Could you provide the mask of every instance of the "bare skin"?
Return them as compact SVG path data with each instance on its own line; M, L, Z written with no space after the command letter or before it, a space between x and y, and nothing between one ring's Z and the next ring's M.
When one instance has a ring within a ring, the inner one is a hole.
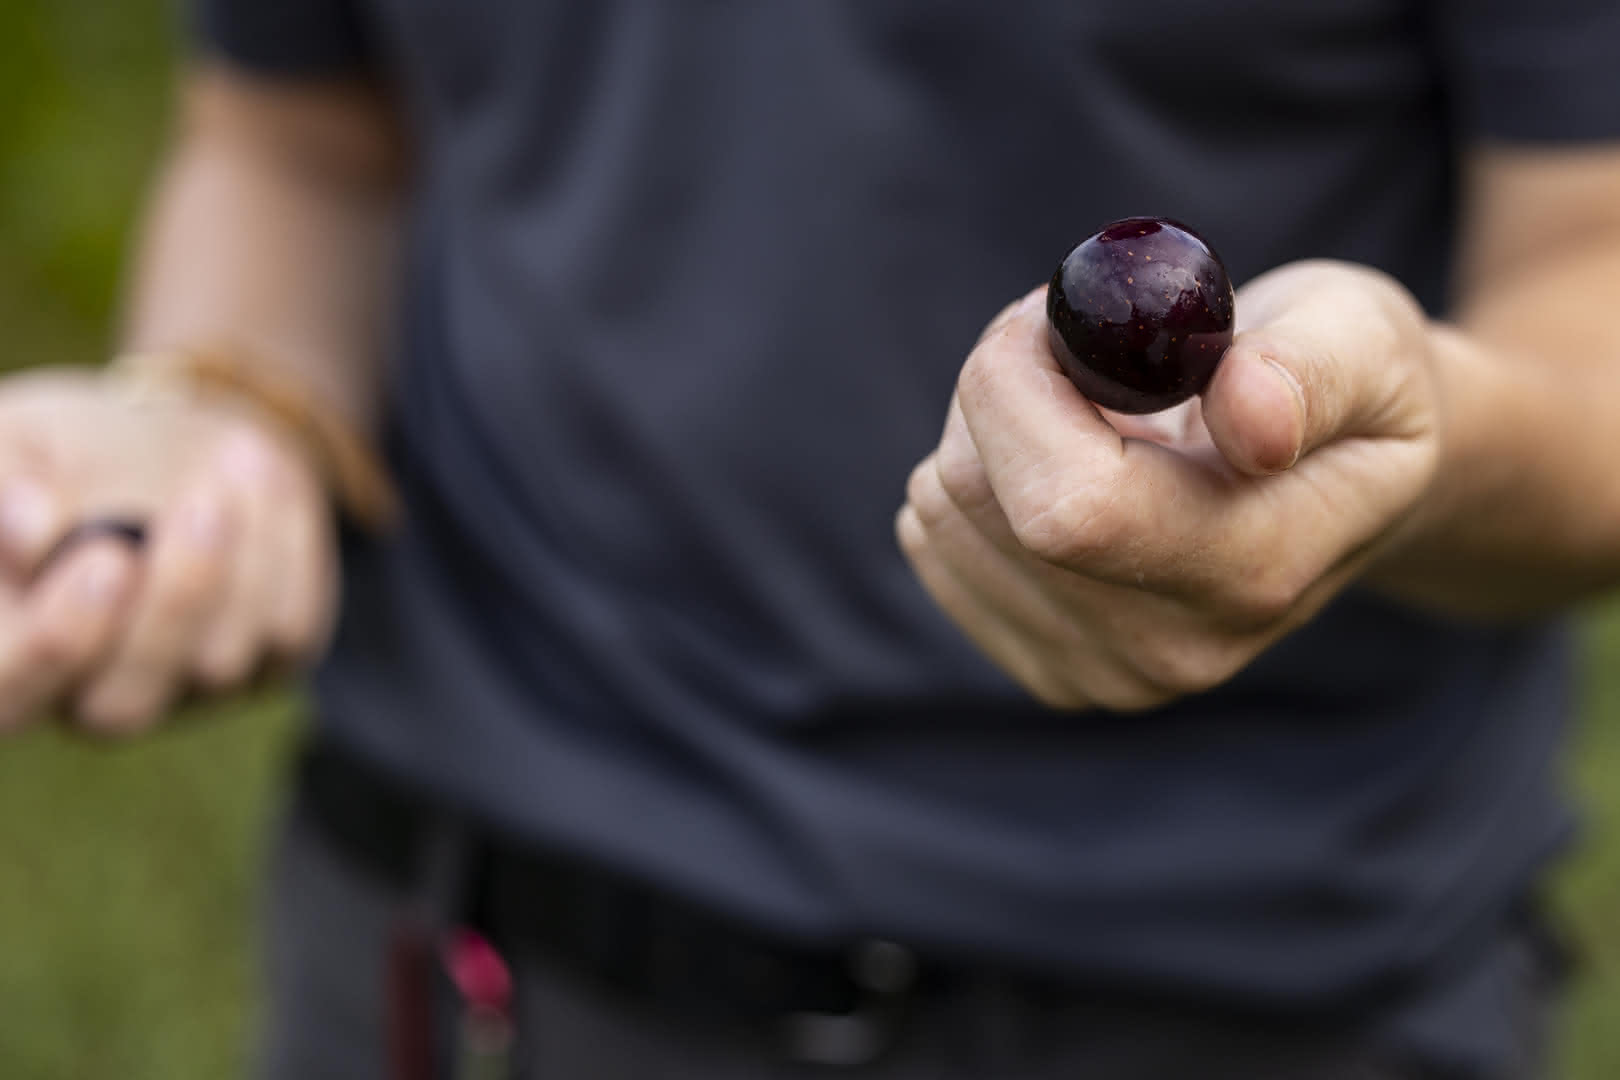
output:
M1475 156L1457 327L1431 323L1396 281L1359 267L1323 262L1292 264L1262 276L1239 291L1239 334L1202 401L1153 419L1104 415L1072 389L1045 345L1040 289L993 324L965 364L939 446L913 473L896 527L901 546L936 601L987 654L1041 700L1060 708L1140 709L1211 688L1226 680L1357 579L1411 602L1463 617L1501 619L1538 615L1598 594L1620 580L1620 328L1609 306L1620 285L1620 151L1536 152L1494 149Z
M1072 391L1045 350L1036 307L1007 312L967 360L941 445L915 472L897 525L902 545L935 598L985 651L1043 700L1060 707L1142 707L1220 683L1358 577L1419 604L1500 617L1549 610L1595 594L1620 577L1620 483L1612 476L1620 409L1620 339L1604 306L1620 287L1620 151L1571 155L1485 150L1473 159L1460 328L1428 324L1398 284L1365 269L1321 263L1285 267L1247 286L1239 302L1245 331L1201 405L1148 421L1103 415ZM0 725L15 729L56 708L96 732L130 734L151 728L185 690L229 691L268 663L295 663L318 653L329 632L338 587L329 503L306 451L263 414L181 401L137 406L116 383L84 372L44 371L0 380ZM369 432L380 408L382 327L395 271L407 156L391 106L369 86L267 83L208 67L187 78L179 133L153 200L137 261L126 346L134 350L229 340ZM86 543L37 573L42 556L73 523L107 512L137 514L153 524L144 550L111 539Z
M0 380L0 702L0 728L17 728L58 707L90 731L127 736L153 726L187 690L228 692L264 669L297 665L318 653L330 632L338 587L332 513L313 462L273 419L247 408L179 399L139 402L117 381L84 371L42 370ZM393 276L405 167L397 126L385 100L365 85L270 85L211 67L193 73L183 89L178 134L152 200L137 261L124 345L134 351L229 341L339 413L360 432L372 430L380 397L381 330ZM40 569L40 560L74 523L109 514L146 519L150 538L140 552L116 538L86 542Z

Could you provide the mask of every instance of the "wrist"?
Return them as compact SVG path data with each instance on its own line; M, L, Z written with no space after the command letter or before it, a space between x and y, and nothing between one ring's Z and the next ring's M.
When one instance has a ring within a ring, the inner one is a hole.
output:
M1483 454L1475 419L1482 406L1480 399L1496 396L1488 384L1500 374L1470 338L1452 325L1430 320L1424 329L1426 362L1434 392L1435 465L1422 491L1407 514L1388 531L1365 575L1369 583L1398 597L1420 600L1442 573L1447 535L1455 531L1468 506L1476 504L1494 483L1489 455Z
M385 531L397 518L397 496L384 463L372 445L344 416L295 382L255 362L251 355L232 349L175 348L122 354L113 360L107 373L135 394L186 398L199 404L230 408L270 429L280 441L295 448L310 463L338 512L364 531Z
M1456 615L1494 619L1539 615L1591 594L1620 573L1620 503L1604 493L1615 493L1607 458L1593 447L1613 425L1608 395L1600 381L1587 382L1541 357L1496 347L1457 327L1435 323L1429 331L1439 406L1439 462L1421 501L1395 531L1367 574L1368 583L1403 600Z

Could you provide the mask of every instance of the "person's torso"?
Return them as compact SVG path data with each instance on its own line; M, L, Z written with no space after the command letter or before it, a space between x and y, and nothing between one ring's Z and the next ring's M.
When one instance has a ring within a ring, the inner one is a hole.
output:
M352 552L345 624L321 685L330 724L399 766L543 841L585 850L767 923L811 934L884 933L1124 981L1309 1000L1350 993L1434 961L1507 901L1562 828L1545 770L1562 710L1560 648L1538 632L1469 631L1351 594L1221 690L1144 717L1060 716L1036 708L935 609L895 549L892 524L909 470L936 442L957 371L982 324L1104 220L1131 214L1171 215L1208 235L1239 281L1295 257L1342 257L1389 270L1440 311L1453 239L1455 150L1420 4L1396 0L991 4L890 0L640 3L372 0L371 18L420 131L425 184L396 376L393 449L411 511L398 539Z

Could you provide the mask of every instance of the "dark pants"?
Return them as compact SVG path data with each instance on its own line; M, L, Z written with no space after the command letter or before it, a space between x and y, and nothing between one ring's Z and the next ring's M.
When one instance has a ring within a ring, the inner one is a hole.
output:
M516 965L518 1046L514 1076L535 1080L832 1080L1343 1080L1477 1080L1457 1073L1432 1073L1371 1047L1322 1036L1262 1035L1187 1016L1030 996L993 980L918 1004L891 1051L876 1064L846 1070L789 1061L774 1042L747 1030L678 1024L644 1006L598 993L539 960L526 959ZM259 1074L263 1080L386 1080L384 978L391 931L401 908L401 898L343 860L302 814L292 813L284 824L274 859L267 916L269 995ZM1538 1057L1549 995L1527 992L1522 1011L1526 1060ZM1541 1074L1533 1067L1518 1068L1493 1080L1528 1080Z

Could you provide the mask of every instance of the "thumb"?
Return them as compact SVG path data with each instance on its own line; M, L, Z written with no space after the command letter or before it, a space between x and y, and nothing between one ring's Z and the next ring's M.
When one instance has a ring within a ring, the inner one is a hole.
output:
M1420 433L1427 413L1422 394L1413 393L1424 365L1425 325L1421 312L1398 284L1380 274L1344 264L1302 262L1259 278L1239 294L1239 312L1246 299L1259 321L1238 333L1204 395L1201 407L1207 429L1224 458L1243 473L1264 474L1286 470L1311 451L1337 439L1358 436L1405 436Z
M1274 473L1291 467L1305 450L1308 415L1306 393L1297 376L1276 355L1275 347L1261 348L1246 342L1234 342L1227 352L1203 397L1202 408L1206 427L1224 458L1238 470L1251 474Z

